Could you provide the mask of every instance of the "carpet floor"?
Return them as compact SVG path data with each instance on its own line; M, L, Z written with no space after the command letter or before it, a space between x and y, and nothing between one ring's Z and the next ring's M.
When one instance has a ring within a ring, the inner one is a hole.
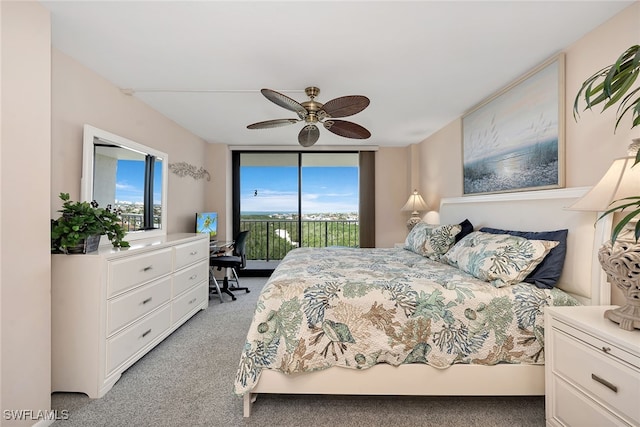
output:
M251 277L241 279L242 286L249 286L251 293L239 292L233 303L227 296L222 304L216 295L210 299L208 309L198 313L126 371L109 392L101 399L90 399L85 394L56 392L52 394L52 409L69 411L69 419L54 422L54 427L133 426L209 426L214 427L257 426L306 427L314 425L352 427L395 426L451 426L532 427L545 425L544 397L427 397L261 395L254 404L251 418L243 418L243 400L233 394L233 383L241 352L259 293L267 279Z

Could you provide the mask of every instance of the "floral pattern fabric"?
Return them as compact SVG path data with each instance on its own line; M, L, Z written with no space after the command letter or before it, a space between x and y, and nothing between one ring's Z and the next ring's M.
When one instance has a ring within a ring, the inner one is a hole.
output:
M335 366L363 370L379 363L393 364L420 363L445 368L455 363L492 365L500 363L542 364L544 360L543 349L543 310L548 305L578 305L577 301L559 289L542 289L523 283L504 288L496 288L458 269L403 249L299 248L288 253L261 291L254 316L241 357L235 381L234 391L238 396L249 392L258 380L263 369L276 370L287 374L320 370Z
M496 287L502 287L522 282L559 242L542 240L531 240L521 237L505 234L493 234L476 231L466 236L461 240L448 252L442 257L442 261L447 263L480 279L489 282Z
M462 229L461 225L432 225L422 222L414 226L408 235L405 242L405 248L421 255L437 261L454 245L456 235L458 235Z

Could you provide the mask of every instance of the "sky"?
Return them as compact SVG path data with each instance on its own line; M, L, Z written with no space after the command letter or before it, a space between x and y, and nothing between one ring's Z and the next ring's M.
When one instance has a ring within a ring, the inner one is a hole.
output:
M144 161L130 160L118 160L118 164L116 176L116 200L120 202L142 203L144 194ZM154 170L155 174L154 181L154 204L159 204L161 201L161 190L162 182L161 175L162 169L161 162L156 162Z
M297 166L243 166L240 173L241 179L241 212L297 212L298 202ZM337 213L358 212L358 167L302 167L302 214L323 213Z

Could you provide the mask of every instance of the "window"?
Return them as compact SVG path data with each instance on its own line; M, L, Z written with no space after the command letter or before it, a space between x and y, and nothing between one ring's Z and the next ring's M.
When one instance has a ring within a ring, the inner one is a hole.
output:
M251 230L247 250L248 260L280 260L290 250L297 247L360 246L360 196L362 192L359 152L234 152L234 234L241 230Z

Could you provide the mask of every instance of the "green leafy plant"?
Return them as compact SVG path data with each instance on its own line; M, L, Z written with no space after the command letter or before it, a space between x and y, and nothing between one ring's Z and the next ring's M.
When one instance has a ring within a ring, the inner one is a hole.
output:
M128 247L129 243L124 240L125 231L117 214L112 211L110 206L101 209L96 202L72 202L68 193L60 193L59 197L63 202L62 210L57 211L62 214L59 218L51 221L51 251L55 253L65 252L81 243L90 236L99 235L106 235L114 247Z
M580 102L583 97L586 105L585 110L604 103L602 112L619 102L614 132L619 125L621 120L627 113L631 112L632 118L632 128L640 124L640 87L633 87L640 73L640 45L632 45L614 63L598 71L585 81L575 98L573 111L575 119L579 118ZM640 159L640 152L636 159L636 164Z
M624 51L613 64L603 68L587 79L582 85L575 98L573 111L575 120L578 120L581 101L584 100L585 104L584 110L589 109L599 104L603 104L602 112L618 103L614 133L625 114L631 113L632 121L631 129L640 125L640 86L634 86L640 74L640 45L633 45ZM633 209L612 230L611 239L614 243L619 234L627 225L631 221L640 215L640 196L633 196L612 202L614 203L624 200L626 202L604 212L599 219L616 212L621 212L629 208ZM640 222L636 222L634 233L637 242L640 238ZM636 154L634 166L640 163L640 149Z

